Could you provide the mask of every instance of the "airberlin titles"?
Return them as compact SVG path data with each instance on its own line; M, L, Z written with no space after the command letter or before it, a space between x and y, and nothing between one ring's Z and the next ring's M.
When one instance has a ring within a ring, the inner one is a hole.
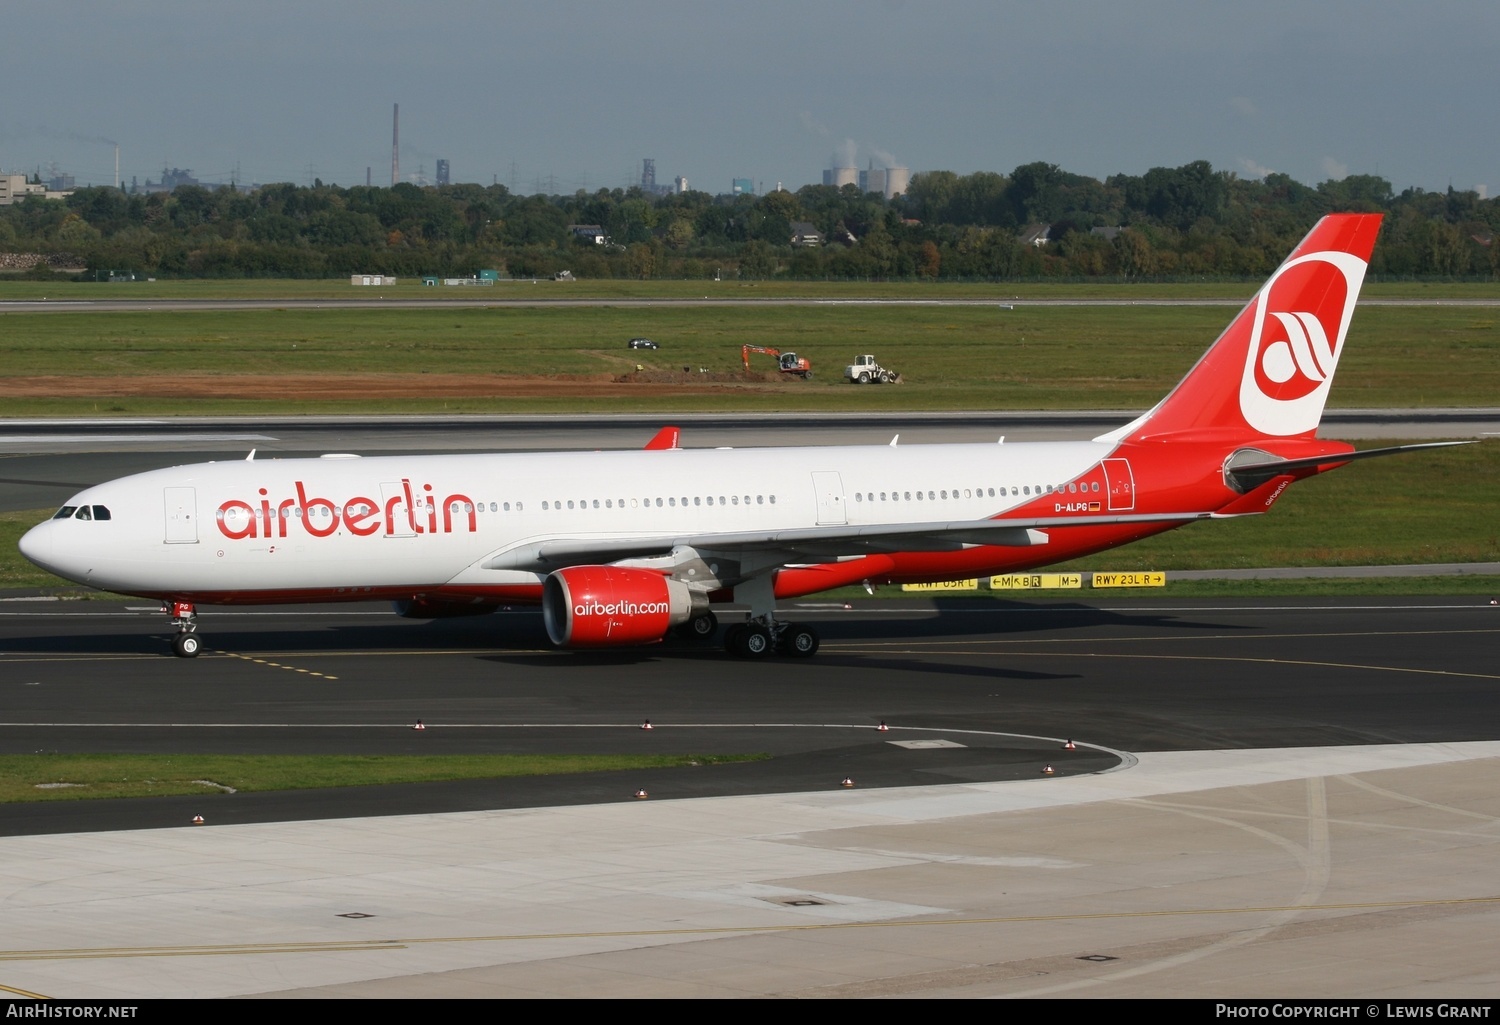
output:
M294 523L312 537L328 537L342 528L355 536L425 534L454 533L454 510L458 511L459 528L469 533L477 532L476 504L468 496L456 493L435 502L432 484L421 485L421 494L415 494L410 479L400 480L400 490L381 501L357 495L339 503L325 497L308 497L305 483L299 480L294 482L295 496L273 501L266 487L258 489L259 498L251 502L238 499L227 500L219 506L215 518L219 531L229 540L287 537Z

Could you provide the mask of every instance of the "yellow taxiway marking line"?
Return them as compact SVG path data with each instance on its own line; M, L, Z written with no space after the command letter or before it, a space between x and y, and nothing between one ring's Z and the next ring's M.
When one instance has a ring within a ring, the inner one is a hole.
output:
M216 650L216 654L227 657L250 662L270 668L279 669L305 674L332 681L340 678L335 676L310 670L282 664L268 659L231 652Z
M21 989L0 984L0 993L13 994L22 998L29 999L44 1000L53 999L48 996Z
M1137 653L1064 652L1056 651L1045 652L945 649L930 648L908 650L894 647L873 649L825 645L822 650L834 650L844 653L880 655L947 655L1098 659L1244 663L1248 664L1285 665L1483 679L1500 681L1500 674L1493 674L1413 667L1374 665L1313 660L1286 659L1239 656L1143 654Z
M1174 643L1204 641L1343 638L1433 636L1456 636L1478 634L1500 634L1500 627L1492 628L1396 631L1373 630L1365 631L1274 633L1199 634L1187 636L1073 637L1016 639L998 638L976 641L969 639L961 643L980 643L998 645L1029 644L1062 645L1147 643ZM948 642L940 639L931 641L893 641L849 642L878 647L900 645L911 647L926 645L941 645ZM823 646L834 647L837 641Z
M398 950L425 944L448 944L701 936L870 929L893 929L1185 917L1308 912L1369 911L1397 908L1474 906L1500 903L1500 896L1462 898L1274 905L986 917L957 917L892 921L795 923L778 925L681 928L392 938L386 940L267 943L144 947L70 948L27 950L0 950L0 961L243 955Z

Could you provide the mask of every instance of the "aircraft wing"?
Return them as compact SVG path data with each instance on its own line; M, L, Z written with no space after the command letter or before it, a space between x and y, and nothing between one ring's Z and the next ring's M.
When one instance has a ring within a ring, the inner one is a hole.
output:
M863 526L843 525L776 530L672 534L653 536L546 539L519 546L486 559L483 568L545 572L573 565L612 563L625 559L665 555L681 547L727 555L779 556L778 562L825 560L902 551L950 551L976 545L1024 547L1048 543L1045 531L1075 527L1129 524L1180 523L1209 518L1211 513L1090 515L1016 519L920 522Z

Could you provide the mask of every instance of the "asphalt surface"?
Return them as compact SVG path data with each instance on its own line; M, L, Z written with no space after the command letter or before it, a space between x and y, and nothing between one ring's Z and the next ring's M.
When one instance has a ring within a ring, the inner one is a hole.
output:
M169 657L165 621L150 603L8 601L0 605L0 685L5 695L0 751L391 754L483 752L769 754L766 760L674 770L259 794L0 805L0 835L177 826L198 813L224 823L602 803L625 800L642 787L658 798L823 791L848 778L881 787L1036 778L1049 763L1062 776L1119 766L1121 753L1492 740L1500 729L1500 670L1494 666L1500 607L1476 598L1255 602L913 600L876 598L851 603L796 603L781 614L819 627L824 647L812 660L737 661L713 646L673 645L593 653L551 650L534 611L428 623L400 620L379 607L355 606L203 611L204 655L193 661ZM936 740L952 745L911 749L894 743Z

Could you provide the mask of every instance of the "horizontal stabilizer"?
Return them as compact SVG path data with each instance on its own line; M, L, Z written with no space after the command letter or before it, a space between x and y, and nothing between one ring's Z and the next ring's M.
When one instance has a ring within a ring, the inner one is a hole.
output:
M1275 459L1232 465L1226 474L1244 490L1248 491L1275 476L1294 473L1302 470L1342 464L1366 458L1463 445L1476 444L1476 440L1464 440L1413 444L1289 459Z

